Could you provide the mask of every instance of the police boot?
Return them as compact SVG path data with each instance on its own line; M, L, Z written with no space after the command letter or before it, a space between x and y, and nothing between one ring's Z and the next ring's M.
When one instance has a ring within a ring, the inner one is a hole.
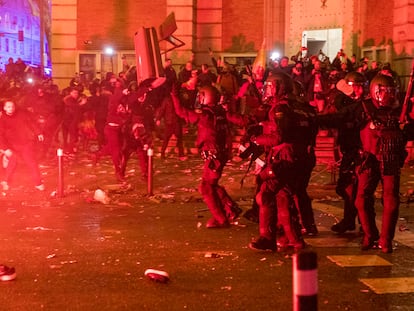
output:
M257 223L259 223L259 207L257 206L253 206L253 207L246 211L243 215L243 217L250 221Z
M202 194L204 201L209 209L213 217L207 221L206 226L208 228L222 228L229 227L229 223L225 214L225 213L215 189L214 185L210 184L207 182L203 181L200 186L200 193Z
M379 242L379 248L380 246L382 252L385 253L392 253L393 249L392 248L392 240L393 240L398 219L398 210L394 211L385 211L383 212L381 232Z
M224 187L216 185L216 189L217 193L224 208L227 219L230 223L233 223L239 217L242 212L242 210L231 198L226 191Z
M296 251L305 248L305 243L302 236L301 231L301 227L296 212L297 212L292 199L289 194L282 190L276 195L278 213L277 214L278 220L278 224L282 227L286 237L289 242L281 250L288 247L292 248Z
M362 229L364 233L364 234L361 246L361 250L368 250L376 247L377 239L378 241L379 235L378 230L375 223L375 217L371 216L370 216L364 211L360 212L359 211L359 216L361 224Z
M275 251L277 248L276 240L275 236L276 212L274 208L267 206L261 206L259 210L259 237L251 242L248 247L254 250L267 251Z

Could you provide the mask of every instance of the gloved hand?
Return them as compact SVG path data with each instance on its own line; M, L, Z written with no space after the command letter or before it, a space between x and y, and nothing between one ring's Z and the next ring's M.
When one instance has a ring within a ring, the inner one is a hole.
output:
M293 149L291 145L289 144L281 144L284 145L281 149L279 153L279 156L280 160L285 161L292 163L293 163L294 159Z
M283 143L272 148L272 152L273 152L275 158L280 161L284 161L288 162L293 163L294 159L294 155L292 146L291 144Z
M9 158L12 157L13 153L10 149L6 149L4 152L4 155Z

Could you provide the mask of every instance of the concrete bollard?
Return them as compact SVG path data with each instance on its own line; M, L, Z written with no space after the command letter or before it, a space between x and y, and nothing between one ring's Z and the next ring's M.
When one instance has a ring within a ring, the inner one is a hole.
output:
M317 274L317 256L315 252L311 251L303 251L293 256L293 311L317 311L317 306L318 281Z
M58 179L57 196L61 198L64 196L64 186L63 167L63 149L59 149L61 148L57 149L58 165Z
M151 196L153 195L153 149L151 148L147 149L148 163L147 182L148 180L147 189L147 193L150 197Z

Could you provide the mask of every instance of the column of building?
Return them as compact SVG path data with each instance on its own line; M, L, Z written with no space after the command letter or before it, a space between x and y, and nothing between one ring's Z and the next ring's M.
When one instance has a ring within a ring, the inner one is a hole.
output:
M400 0L398 1L394 1L394 7L393 44L394 50L393 67L401 76L403 87L405 90L412 67L414 48L414 3L409 0Z
M166 16L174 11L177 27L176 33L175 31L173 35L182 41L185 42L185 45L179 48L172 51L167 57L174 58L176 64L183 64L191 58L193 51L195 32L195 0L166 0L166 10L167 8Z
M67 82L75 75L76 69L76 53L77 45L76 41L77 31L77 0L52 0L52 35L51 56L53 63L53 75L55 83L59 85L62 88L67 87Z

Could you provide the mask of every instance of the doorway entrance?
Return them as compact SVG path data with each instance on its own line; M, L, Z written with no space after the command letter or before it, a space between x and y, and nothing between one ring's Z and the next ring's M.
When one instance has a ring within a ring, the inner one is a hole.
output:
M334 29L312 30L308 30L303 32L302 37L302 46L308 47L308 55L318 55L321 50L325 55L329 57L330 61L334 59L338 52L342 47L342 37L343 33L342 28L332 28Z

